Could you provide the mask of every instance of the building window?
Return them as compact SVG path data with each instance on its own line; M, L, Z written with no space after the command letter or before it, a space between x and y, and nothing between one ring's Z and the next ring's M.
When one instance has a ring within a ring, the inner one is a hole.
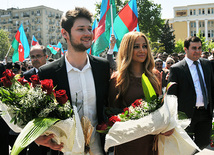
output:
M211 30L211 36L213 39L214 34L214 30Z
M196 15L196 10L194 9L193 11L193 15Z
M204 15L205 14L205 10L203 8L202 10L202 14Z
M199 9L199 15L201 15L201 9Z
M213 27L214 21L211 21L211 27Z
M210 37L211 36L210 31L209 29L208 31L208 37Z
M208 21L208 27L212 26L211 25L211 23L212 22Z
M194 22L194 29L196 26L196 22Z
M193 27L193 22L190 23L191 27Z
M211 11L212 14L214 14L214 8L212 8Z
M208 8L208 14L210 14L210 8Z
M202 27L204 27L204 22L202 22Z
M190 11L190 15L192 15L192 8Z

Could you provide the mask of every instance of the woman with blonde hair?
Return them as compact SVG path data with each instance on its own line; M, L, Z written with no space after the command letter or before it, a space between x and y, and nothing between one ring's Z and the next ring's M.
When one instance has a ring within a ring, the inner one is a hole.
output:
M161 87L157 78L152 72L152 70L155 66L153 57L151 53L151 50L149 46L149 42L147 38L143 33L139 32L128 32L123 38L121 42L117 57L117 72L113 73L112 77L110 81L109 94L109 106L111 107L118 108L122 109L129 106L137 99L144 98L144 95L141 82L141 78L143 73L148 77L156 92L159 96L161 93ZM125 143L115 147L114 154L117 155L128 155L133 154L138 155L142 154L147 155L157 155L158 151L153 150L154 135L148 135L130 142ZM167 136L171 133L166 133Z

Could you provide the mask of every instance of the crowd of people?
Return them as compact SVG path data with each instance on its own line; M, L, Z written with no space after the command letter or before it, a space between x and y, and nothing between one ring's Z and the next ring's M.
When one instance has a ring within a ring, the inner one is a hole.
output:
M166 87L169 82L176 82L168 93L178 96L178 110L186 113L189 118L191 118L191 123L187 129L195 143L202 149L206 147L210 142L214 103L214 56L214 48L210 57L201 51L202 43L198 37L192 37L185 39L184 46L185 53L174 53L169 55L165 53L152 54L147 37L142 32L130 32L126 34L122 40L117 56L116 61L113 58L113 51L116 41L114 35L111 36L111 42L109 50L107 53L107 59L86 54L86 50L91 47L93 35L91 26L92 20L92 15L86 8L76 8L73 10L68 10L61 20L62 35L66 41L68 50L65 55L58 59L48 64L46 50L42 45L33 46L30 51L30 61L26 61L22 63L11 63L9 62L5 65L1 64L1 73L6 69L11 69L15 74L20 74L28 80L33 74L38 74L40 79L52 79L56 90L62 89L66 90L69 100L73 103L80 103L76 106L79 110L79 116L87 116L95 128L97 124L105 122L104 107L110 107L122 109L129 106L137 99L144 97L141 81L142 74L145 73L155 90L156 94L162 95ZM136 155L141 154L149 155L154 154L158 154L158 150L153 150L154 139L154 135L149 135L124 144L114 147L114 155L131 155L134 151ZM19 154L25 154L32 155L36 154L45 155L49 154L53 155L62 153L63 144L57 144L51 140L54 135L41 136L34 141L29 147ZM5 155L9 154L8 146L13 145L14 139L11 144L8 140L18 135L9 129L1 118L0 123L1 139L0 150ZM94 130L91 138L90 149L94 155L100 155L105 154L104 149L105 137L101 136ZM167 136L173 135L173 129L161 134Z

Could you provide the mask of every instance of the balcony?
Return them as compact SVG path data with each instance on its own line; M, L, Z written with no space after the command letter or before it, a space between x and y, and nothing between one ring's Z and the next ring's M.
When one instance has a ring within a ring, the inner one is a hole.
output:
M24 15L22 16L24 17L29 17L31 16L26 14Z
M13 19L17 19L15 18L19 19L19 16L13 16Z

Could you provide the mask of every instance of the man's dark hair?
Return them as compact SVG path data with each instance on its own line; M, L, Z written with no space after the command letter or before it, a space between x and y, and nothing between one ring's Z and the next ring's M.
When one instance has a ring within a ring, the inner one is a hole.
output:
M202 45L202 42L200 38L195 36L191 36L192 37L188 37L186 40L185 38L184 44L184 48L185 46L188 50L189 49L190 43L191 42L201 42Z
M73 26L74 23L77 18L85 18L89 20L91 24L92 20L92 15L87 9L83 8L76 7L75 10L71 10L67 11L65 15L63 17L62 15L61 22L61 27L65 29L69 34L70 36L70 31Z

